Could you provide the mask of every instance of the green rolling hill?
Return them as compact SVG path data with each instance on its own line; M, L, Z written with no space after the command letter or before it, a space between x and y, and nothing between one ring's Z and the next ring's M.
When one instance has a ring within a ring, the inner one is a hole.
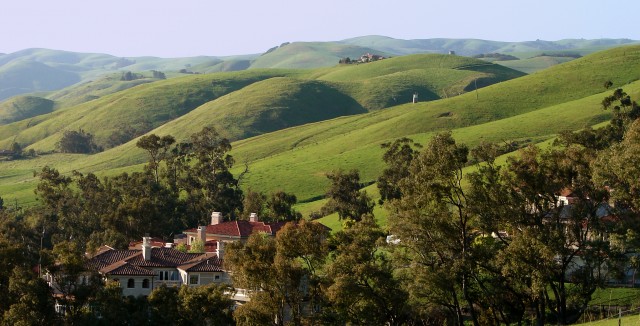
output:
M258 70L202 75L189 75L137 86L68 108L62 109L30 121L20 121L0 128L0 147L7 146L14 140L37 150L52 151L64 131L82 129L95 135L97 142L106 147L106 140L125 125L143 133L157 127L163 132L183 138L188 137L192 130L207 125L215 125L228 139L237 140L303 124L376 110L411 101L414 92L418 92L424 101L465 93L475 88L521 76L519 72L504 67L465 57L442 55L414 55L383 60L366 64L340 66L316 70Z
M178 117L160 125L151 132L161 135L169 134L183 138L209 124L218 125L227 133L235 133L232 153L239 164L249 163L249 172L243 180L243 186L268 191L279 189L294 193L313 210L312 202L321 198L327 183L324 173L340 168L346 169L359 168L364 181L374 181L383 167L380 144L406 135L424 144L435 131L451 130L457 139L473 146L484 140L497 142L515 140L522 144L534 143L552 138L561 130L573 130L604 121L609 115L599 107L602 97L610 92L604 90L603 83L610 79L616 87L624 87L636 100L640 94L640 72L636 69L640 58L640 46L627 46L596 53L525 76L511 79L517 73L502 67L462 57L443 55L426 55L396 58L359 66L342 66L312 70L289 70L253 72L243 72L248 81L241 87L231 87ZM140 168L145 159L144 153L136 148L135 140L99 154L91 155L45 155L32 160L0 162L0 194L10 193L26 203L33 198L32 190L36 182L30 173L47 163L67 173L74 169L109 174ZM178 94L183 89L196 89L189 83L197 81L196 85L211 85L213 79L225 80L220 74L190 76L142 85L83 104L78 107L105 100L104 104L131 101L142 104L135 96L149 94L145 101L151 101L153 92ZM382 109L364 105L370 101L368 89L384 89L382 85L404 82L416 78L425 89L431 91L434 101L394 105ZM458 96L440 96L449 85L467 85L458 87L469 91ZM0 127L0 137L25 126L22 121ZM31 148L51 148L54 137L43 137ZM476 91L468 88L483 78L497 82ZM50 113L52 121L66 111L73 111L76 107ZM450 69L450 76L443 71L429 78L434 69ZM340 105L332 107L325 97L336 98ZM255 111L256 103L263 103L266 109ZM240 73L224 73L233 80ZM92 110L84 108L87 117ZM27 136L29 127L20 135ZM268 130L269 125L279 130Z
M335 42L302 42L286 43L275 47L262 54L248 54L224 57L204 56L181 58L135 57L122 58L106 54L78 53L45 49L29 49L7 54L0 54L0 102L16 95L39 92L38 97L43 92L57 91L69 86L99 80L102 76L124 71L143 72L153 70L166 72L168 77L179 76L179 71L198 73L206 73L263 68L275 68L292 69L327 67L333 66L343 57L357 58L366 53L373 53L388 57L420 53L437 53L444 54L454 50L458 55L471 56L479 54L499 52L512 54L525 59L544 53L577 53L582 55L612 47L639 42L627 39L567 40L554 41L502 42L472 39L428 39L404 40L381 36L366 36ZM533 67L540 69L547 66L528 64L528 71L533 71Z
M31 118L35 116L46 114L53 111L55 103L51 100L39 97L31 96L16 96L7 101L0 102L0 125L3 125L14 122Z

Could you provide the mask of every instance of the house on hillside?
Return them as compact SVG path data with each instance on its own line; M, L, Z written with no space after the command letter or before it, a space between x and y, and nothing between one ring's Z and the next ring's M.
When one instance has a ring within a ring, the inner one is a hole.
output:
M212 283L230 283L230 279L222 267L223 248L222 244L216 252L198 253L188 253L177 250L169 246L154 246L150 237L144 237L140 249L117 250L107 246L101 247L99 251L88 260L87 267L100 273L107 280L119 282L123 296L130 296L149 295L153 289L163 284L170 286L178 286L182 285L195 286L204 285Z
M370 62L381 60L386 58L383 56L369 53L365 53L367 54L364 54L360 57L359 62L365 63Z
M223 222L223 215L219 212L213 212L211 216L211 221L209 225L201 226L183 231L186 236L186 243L189 247L197 240L201 241L205 244L205 248L210 248L217 243L221 242L240 241L246 241L252 233L264 233L270 236L274 236L288 222L281 222L267 223L259 221L259 216L255 213L251 213L249 221L243 220L229 221Z
M173 286L197 286L218 283L232 284L230 273L223 268L224 250L224 242L246 241L252 233L264 233L270 236L275 236L278 231L282 229L287 222L266 223L259 221L257 214L252 213L249 221L231 221L223 222L221 212L213 212L211 219L211 224L206 226L186 230L181 237L186 245L191 246L197 239L205 243L205 253L192 253L180 251L175 248L175 243L166 243L161 239L148 237L144 237L142 241L130 243L129 249L121 250L107 246L103 246L94 254L88 257L86 265L87 269L98 272L103 279L117 282L122 289L123 296L147 296L156 288L162 285ZM238 289L233 299L241 301L247 301L246 291ZM55 293L56 281L52 275L48 274L44 276Z

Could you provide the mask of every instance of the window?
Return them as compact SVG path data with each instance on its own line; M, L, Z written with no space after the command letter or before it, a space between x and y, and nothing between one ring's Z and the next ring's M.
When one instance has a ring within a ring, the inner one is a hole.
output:
M142 283L142 288L149 288L149 279L144 279Z
M215 275L215 280L219 280L220 279L220 275Z
M135 283L134 279L130 278L129 280L128 278L127 287L128 288L135 288Z
M189 280L189 284L193 285L197 285L199 282L199 275L197 274L193 275L190 275Z
M171 271L170 274L170 280L175 281L179 280L179 277L177 272L175 271Z
M159 280L169 280L169 272L167 271L160 271L159 274Z

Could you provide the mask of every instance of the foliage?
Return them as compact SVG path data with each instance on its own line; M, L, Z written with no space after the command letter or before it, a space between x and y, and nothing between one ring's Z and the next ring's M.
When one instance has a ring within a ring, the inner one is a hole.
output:
M319 284L319 268L324 262L327 248L326 244L327 228L317 223L301 221L296 224L290 222L278 233L275 239L262 234L253 234L246 243L235 242L227 246L225 258L225 267L233 272L232 276L235 285L252 291L250 301L238 308L234 314L235 321L241 325L252 325L264 323L282 325L285 317L290 319L292 324L299 325L306 319L314 318L313 313L302 315L303 305L307 304L313 307L318 304L320 299Z
M626 131L631 123L640 117L640 108L636 102L631 100L629 95L621 89L616 89L613 94L605 97L602 101L602 106L604 110L612 109L613 117L608 125L602 128L597 129L593 129L589 127L574 133L569 131L564 131L561 135L560 142L564 144L569 144L573 143L578 144L593 150L602 150L622 141Z
M331 180L331 185L327 191L326 195L329 199L325 207L338 213L339 218L345 220L360 221L363 215L371 214L374 206L372 199L364 191L360 191L361 186L359 173L356 169L349 172L339 170L326 175L329 180Z
M384 143L380 146L386 150L383 156L383 161L387 164L387 168L383 170L381 175L377 181L377 186L380 191L380 198L379 203L382 204L387 200L398 199L403 197L399 187L399 182L408 176L409 172L409 166L414 158L418 153L421 145L408 138L400 138L391 143Z
M178 298L179 304L178 309L181 319L178 319L177 325L200 325L204 326L211 325L233 325L232 312L234 302L230 298L229 294L233 289L226 285L210 284L205 286L194 287L182 286L178 292Z
M394 267L386 254L380 252L384 243L384 234L370 215L365 215L362 220L351 227L334 235L331 241L335 249L332 253L332 260L327 268L328 286L326 290L328 305L325 314L337 319L341 323L363 325L400 325L408 322L410 315L407 303L408 296L402 287L400 280L394 276Z
M94 136L90 133L88 133L81 129L77 130L79 131L69 130L65 131L62 137L56 145L58 150L63 153L80 153L87 154L94 153L98 152L102 150L94 141Z
M406 249L406 255L398 256L404 261L406 277L412 289L409 293L416 306L425 295L430 301L440 302L451 311L451 322L462 325L463 321L463 307L470 312L474 324L478 323L474 307L475 299L472 295L473 264L471 243L474 237L472 226L474 216L467 205L466 194L462 186L462 169L467 161L468 150L466 146L456 144L449 133L437 134L416 158L410 163L409 170L410 177L405 178L400 181L401 198L390 202L392 212L389 219L392 233L399 237L401 246Z
M197 239L192 242L189 250L187 251L190 253L204 253L205 251L204 245L205 247L205 245L203 241L199 239Z

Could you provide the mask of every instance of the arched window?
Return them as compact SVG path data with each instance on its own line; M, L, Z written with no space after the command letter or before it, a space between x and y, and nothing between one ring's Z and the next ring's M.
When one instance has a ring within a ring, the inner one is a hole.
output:
M135 288L135 283L134 279L130 278L129 280L128 278L127 287L128 288Z
M142 288L149 288L149 279L144 279L142 283Z

